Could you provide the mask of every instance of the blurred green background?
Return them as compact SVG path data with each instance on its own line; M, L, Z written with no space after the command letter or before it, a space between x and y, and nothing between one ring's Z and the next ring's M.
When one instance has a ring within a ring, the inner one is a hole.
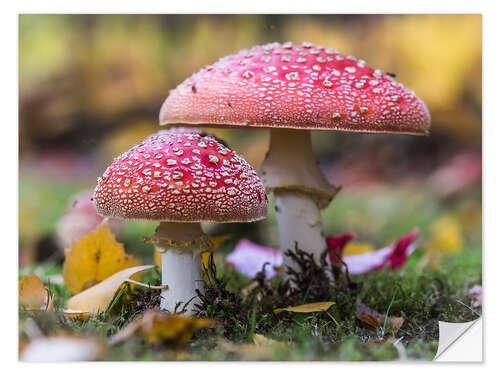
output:
M464 248L481 249L481 188L482 28L480 15L21 15L19 19L19 177L20 263L24 265L37 260L60 260L62 246L56 239L57 223L71 205L71 197L80 191L94 188L97 178L117 155L158 129L158 115L161 104L171 90L188 76L225 55L259 44L276 41L311 42L366 60L368 65L396 74L396 79L414 91L427 105L433 118L430 137L370 135L329 132L313 135L314 148L323 170L331 182L343 186L343 190L323 213L325 232L330 235L348 231L356 232L360 239L381 247L418 225L424 239L435 235L444 218L451 218L464 241ZM223 138L256 168L263 159L268 146L268 130L211 130ZM241 236L272 246L278 244L273 209L268 219L253 225L213 225L206 228L210 233L232 232L233 236L222 251L228 251ZM142 236L153 233L155 223L127 222L118 235L129 253L138 254L147 262L152 259L152 247L141 242Z

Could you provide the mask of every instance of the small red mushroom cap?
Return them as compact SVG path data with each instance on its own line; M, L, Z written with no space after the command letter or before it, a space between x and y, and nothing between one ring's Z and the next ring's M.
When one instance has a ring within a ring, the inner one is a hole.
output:
M290 128L312 130L339 130L356 132L426 134L430 126L430 115L424 103L411 91L380 70L375 70L353 56L345 56L335 50L304 43L300 45L272 43L264 46L257 46L223 58L190 77L173 90L163 104L160 113L160 124L176 124L195 125Z
M263 186L256 172L244 159L212 137L188 132L182 133L177 130L173 132L161 131L134 146L128 151L116 158L99 179L94 194L94 200L98 214L103 216L119 218L177 222L248 222L262 219L266 216L268 208L268 200Z

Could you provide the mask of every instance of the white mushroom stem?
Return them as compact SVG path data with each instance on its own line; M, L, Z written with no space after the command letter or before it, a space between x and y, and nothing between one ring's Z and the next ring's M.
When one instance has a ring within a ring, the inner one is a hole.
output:
M179 312L185 303L189 302L188 309L188 313L193 311L194 305L197 301L196 293L196 289L203 289L201 273L201 259L200 254L186 253L177 253L175 250L163 252L161 257L162 261L162 284L170 287L162 291L160 307L174 313L177 304L181 303L178 309Z
M187 304L186 308L188 314L194 313L194 306L199 300L196 293L196 288L203 292L203 281L201 273L201 254L200 245L206 237L203 233L199 223L172 223L162 222L156 230L156 236L159 241L155 249L161 253L162 273L162 285L168 285L168 289L162 290L161 297L160 308L172 312L176 311L176 305L178 313Z
M288 249L295 250L295 242L297 242L298 248L313 254L317 261L319 257L326 247L326 243L323 235L320 211L316 202L307 195L301 192L281 189L274 190L276 217L279 234L280 247L284 252ZM285 264L292 267L290 257L285 257Z
M295 250L295 241L301 250L314 254L315 259L319 260L320 254L325 250L326 246L322 228L320 209L327 206L338 190L328 182L319 167L313 152L310 131L282 129L272 129L270 133L270 142L268 154L261 167L261 176L266 188L274 191L276 216L280 240L280 247L284 252L288 249ZM285 257L285 265L293 266L289 257Z

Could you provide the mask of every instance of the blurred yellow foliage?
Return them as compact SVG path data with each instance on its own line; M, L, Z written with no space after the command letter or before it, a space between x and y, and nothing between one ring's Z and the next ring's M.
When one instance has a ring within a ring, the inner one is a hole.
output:
M81 238L78 242L74 242L71 249L65 249L65 260L63 270L63 276L65 284L74 295L104 280L117 272L130 267L138 266L141 262L134 257L125 253L124 246L116 241L108 226L104 222L92 232L86 236Z
M447 127L449 131L456 132L464 138L471 135L478 135L479 119L464 105L464 95L472 95L480 109L482 70L481 62L482 52L481 38L482 30L480 15L414 15L398 17L387 17L383 23L374 39L381 50L388 52L380 55L380 63L387 69L393 69L405 85L415 91L429 107L434 123L441 124Z
M427 245L427 251L446 254L449 253L455 253L461 250L464 244L463 235L463 229L458 219L450 215L444 215L437 220L432 226L431 231L431 236Z
M125 123L122 127L111 133L109 137L102 143L102 151L103 157L110 160L118 155L120 155L128 150L133 146L158 131L158 126L154 122L138 121L139 122Z
M388 17L380 29L381 38L376 40L382 48L386 48L393 53L384 55L389 64L397 63L406 80L405 84L412 88L428 102L433 108L448 108L460 100L459 96L471 78L481 79L481 15L413 15L401 17Z
M87 92L85 103L91 111L106 116L114 116L116 113L126 111L140 103L151 106L150 100L164 93L164 85L159 83L168 81L168 73L162 67L161 63L165 58L164 35L158 22L150 22L147 17L114 16L100 17L95 18L93 27L88 31L88 47L86 51L85 62L81 67L83 89Z
M256 45L274 41L282 42L289 40L298 43L305 41L337 49L342 53L364 59L370 66L397 74L397 80L416 92L428 106L433 119L432 130L459 136L469 142L479 141L481 120L482 36L481 15L289 15L285 16L247 15L22 15L19 22L20 126L22 145L69 132L76 126L81 126L81 119L87 119L89 129L115 125L124 128L117 122L143 120L156 122L159 109L168 92L192 74L222 57ZM226 36L222 44L220 35Z

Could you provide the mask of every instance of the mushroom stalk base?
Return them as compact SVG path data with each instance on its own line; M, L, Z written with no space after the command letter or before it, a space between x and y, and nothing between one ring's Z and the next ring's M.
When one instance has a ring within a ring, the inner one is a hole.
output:
M274 192L277 224L279 232L280 246L283 252L289 249L295 250L296 241L298 248L314 255L315 260L319 261L320 254L325 250L326 244L323 235L320 211L316 202L308 195L301 192L277 189ZM293 268L296 265L292 262L290 257L284 257L284 261L285 265Z
M178 313L186 306L186 314L194 314L194 306L198 301L196 288L203 292L203 281L201 273L201 258L200 239L207 237L203 233L199 223L170 223L162 222L156 231L156 237L160 239L155 246L157 251L161 252L162 274L162 285L168 285L168 289L162 290L161 297L160 308L171 312L175 312L177 307ZM168 241L162 241L161 239L168 239Z
M201 258L200 254L189 252L179 253L175 251L167 251L161 254L162 264L162 284L170 287L161 291L161 297L160 308L172 312L176 311L176 305L180 303L177 309L178 312L183 308L185 303L189 302L186 308L188 314L193 314L194 306L198 301L196 289L203 290L203 280L201 274Z

